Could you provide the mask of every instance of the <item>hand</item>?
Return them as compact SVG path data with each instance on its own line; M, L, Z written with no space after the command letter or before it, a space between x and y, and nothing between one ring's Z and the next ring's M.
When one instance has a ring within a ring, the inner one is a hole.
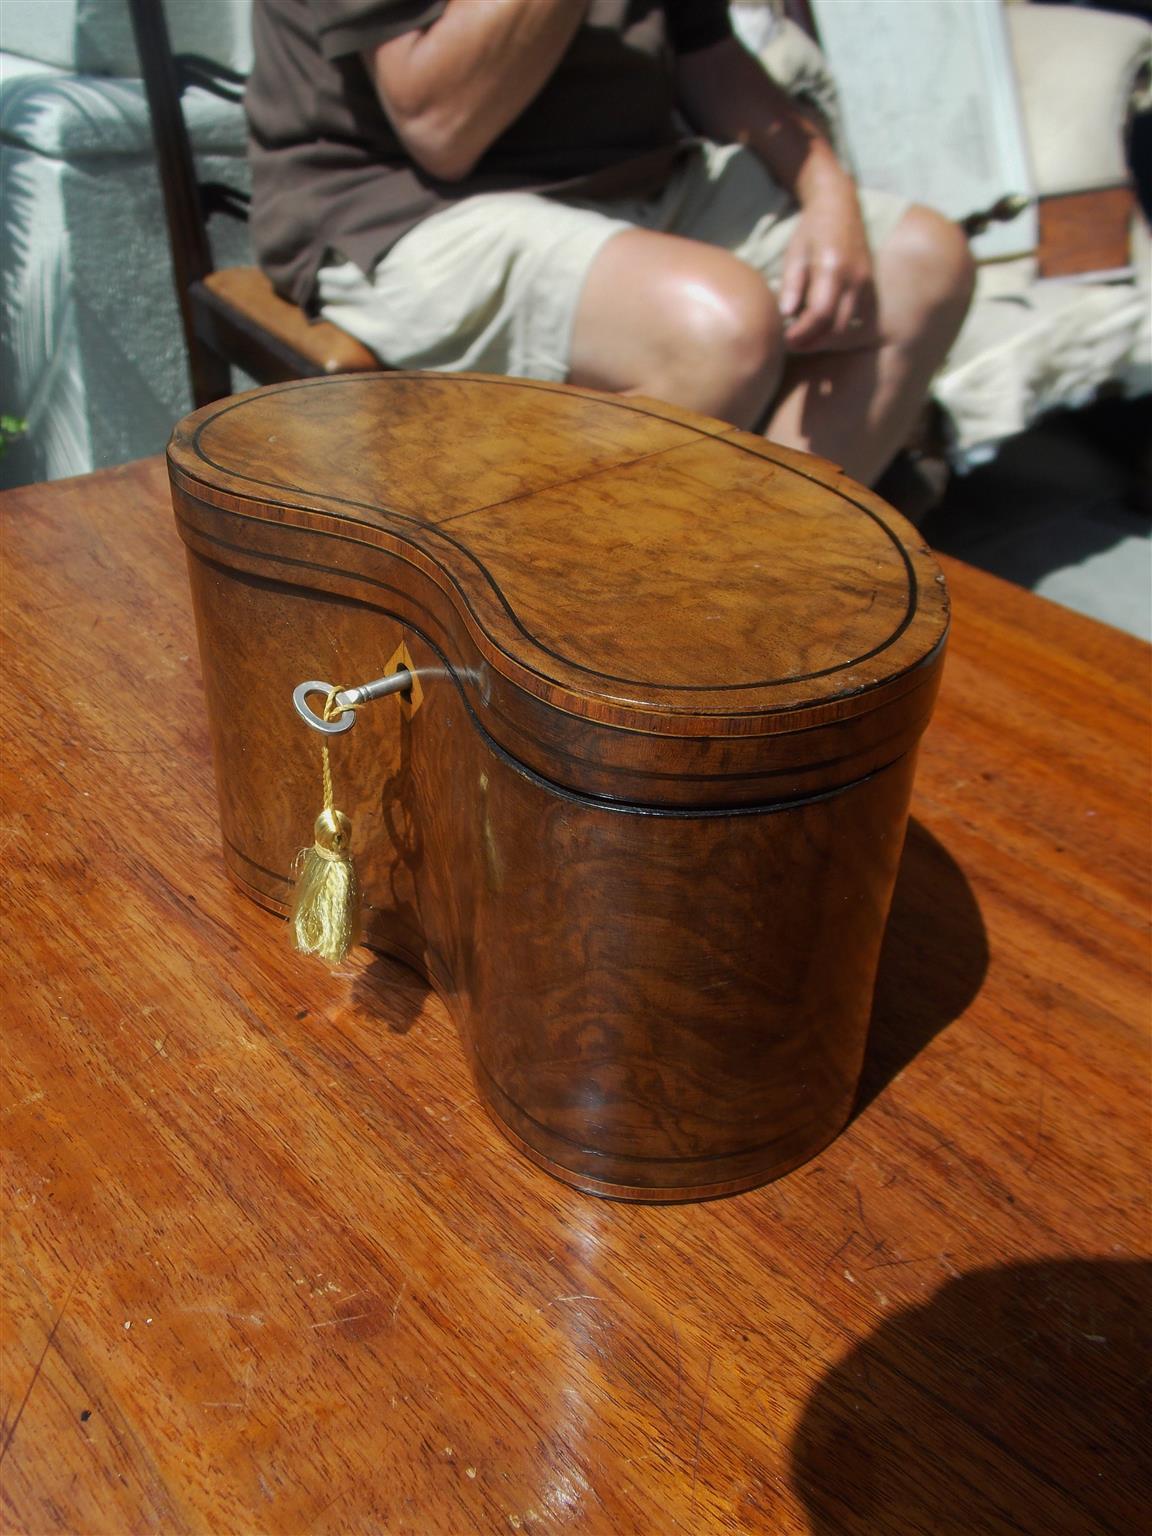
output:
M803 202L797 225L786 253L778 301L785 324L785 341L792 351L848 350L875 345L879 339L877 308L871 256L855 190L846 175L824 184Z
M794 196L801 210L785 259L778 303L786 324L785 341L795 352L875 346L880 338L870 252L855 188L819 125L787 98L759 63L733 36L678 58L676 65L677 102L691 124L706 137L720 143L743 143L758 155L778 185Z

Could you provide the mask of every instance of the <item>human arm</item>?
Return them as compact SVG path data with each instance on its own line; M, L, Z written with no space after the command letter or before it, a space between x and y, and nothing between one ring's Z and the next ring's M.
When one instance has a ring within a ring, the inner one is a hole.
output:
M798 110L752 55L731 36L711 46L678 56L675 81L681 106L693 127L715 141L744 143L758 155L778 184L795 197L801 214L786 255L778 301L787 322L787 341L794 350L841 345L856 346L875 338L876 315L871 257L854 184L817 124Z
M448 182L465 178L492 143L519 116L551 76L585 16L588 0L449 0L441 16L426 29L405 32L364 53L364 60L392 126L414 160L428 173Z

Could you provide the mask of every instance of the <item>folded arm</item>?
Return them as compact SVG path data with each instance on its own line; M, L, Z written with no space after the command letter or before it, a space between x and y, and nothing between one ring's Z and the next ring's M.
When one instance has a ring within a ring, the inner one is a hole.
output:
M433 176L449 182L465 178L495 139L521 114L551 76L584 17L588 0L449 0L443 14L427 30L407 32L365 53L364 59L391 124L415 161Z

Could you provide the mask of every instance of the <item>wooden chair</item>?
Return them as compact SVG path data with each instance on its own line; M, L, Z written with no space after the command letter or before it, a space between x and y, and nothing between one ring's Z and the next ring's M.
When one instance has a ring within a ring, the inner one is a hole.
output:
M183 91L192 83L239 104L242 96L244 76L200 56L173 55L162 0L128 0L148 100L164 200L174 278L186 341L194 400L197 407L232 393L230 365L236 365L261 384L334 373L379 370L380 362L361 343L328 322L312 322L302 310L276 295L267 277L256 267L215 268L207 228L207 218L213 211L247 219L248 194L216 183L199 184L182 106Z

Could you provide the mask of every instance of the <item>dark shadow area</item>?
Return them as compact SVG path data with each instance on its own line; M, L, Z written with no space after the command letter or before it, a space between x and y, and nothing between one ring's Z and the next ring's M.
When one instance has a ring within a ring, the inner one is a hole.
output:
M357 1003L382 1020L391 1032L405 1036L416 1022L431 990L419 964L425 948L424 927L418 907L417 892L425 858L423 829L411 809L411 718L403 711L398 716L399 746L395 769L384 773L379 789L379 812L385 841L394 854L386 902L374 910L364 942L383 946L373 950L372 962L358 977L354 988Z
M904 1536L1131 1536L1147 1527L1152 1470L1147 1429L1152 1266L1135 1262L1072 1260L1021 1264L972 1272L946 1284L924 1304L896 1314L823 1377L808 1400L791 1448L793 1484L809 1515L812 1536Z
M407 1035L419 1019L430 993L430 987L415 969L387 955L373 950L370 962L356 977L353 990L356 1006L382 1022L392 1034Z
M1050 573L1075 564L1113 547L1127 536L1147 536L1152 512L1152 396L1131 400L1107 399L1080 410L1053 412L1026 431L1004 441L992 462L950 480L942 502L921 522L921 531L931 547L1029 588Z
M1129 161L1132 171L1138 198L1145 217L1152 224L1152 114L1143 113L1136 116L1131 125L1129 144Z
M981 988L988 966L988 945L981 913L966 877L942 844L914 818L909 825L879 965L870 1031L855 1112L857 1116L936 1035L964 1012Z

